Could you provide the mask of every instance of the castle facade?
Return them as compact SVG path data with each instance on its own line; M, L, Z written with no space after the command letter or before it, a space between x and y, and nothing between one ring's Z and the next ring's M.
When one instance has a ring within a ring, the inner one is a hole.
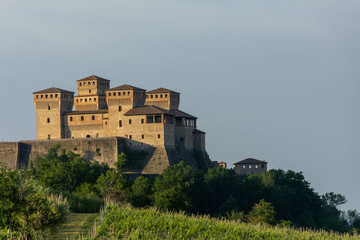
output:
M56 139L116 137L126 138L128 146L142 146L146 145L155 146L179 147L191 150L205 150L205 133L197 129L197 117L179 110L180 93L163 88L148 91L144 89L128 85L122 85L110 89L110 80L93 75L77 81L77 96L74 92L56 88L50 88L32 93L36 110L37 140Z

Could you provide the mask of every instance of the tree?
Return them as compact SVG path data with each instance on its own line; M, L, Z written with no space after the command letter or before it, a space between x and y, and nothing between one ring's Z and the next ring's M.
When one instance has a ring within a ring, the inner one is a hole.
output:
M271 205L272 204L264 201L266 200L262 199L259 203L255 204L252 209L246 217L252 223L256 223L254 224L260 223L275 224L275 220L274 215L275 217L275 212L274 207Z
M185 164L182 160L180 163L166 168L160 176L156 177L153 188L154 194L154 205L160 209L175 210L190 210L194 207L191 196L195 190L196 182L196 174L194 170L189 166Z
M114 202L119 202L121 203L128 202L130 193L130 191L128 187L128 184L124 175L124 174L113 169L106 171L106 174L102 174L98 179L96 185L98 190L105 199Z
M328 192L330 193L326 193L322 196L321 197L322 199L327 205L332 206L336 208L341 205L346 203L347 202L346 197L340 194L336 194L333 192Z
M118 154L118 159L116 163L115 162L115 166L118 171L122 171L125 166L126 166L128 161L127 159L127 155L123 152L119 155Z
M143 207L150 204L151 202L152 187L151 183L149 179L142 176L141 176L137 178L136 179L131 187L132 192L131 195L131 203L136 207Z

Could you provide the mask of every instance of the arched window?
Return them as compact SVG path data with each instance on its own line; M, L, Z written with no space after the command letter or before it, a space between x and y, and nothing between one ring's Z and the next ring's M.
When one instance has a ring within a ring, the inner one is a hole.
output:
M86 97L84 101L87 102L87 101Z
M146 95L146 98L149 98L149 95Z
M118 96L121 96L121 92L118 92Z
M47 118L47 123L50 123L50 118Z
M70 121L73 121L73 117L71 115L70 117Z
M160 98L163 98L163 96L164 95L160 94Z
M169 95L165 94L165 98L167 98L167 96Z
M58 94L55 94L55 98L59 97L58 96Z
M153 95L151 95L150 98L153 98Z
M83 99L80 99L80 101L81 103Z
M85 83L84 81L83 86L86 86L86 82Z
M95 120L95 116L93 114L92 119L93 120Z
M89 102L93 101L92 100L92 98L89 98Z
M48 98L48 95L45 95L45 98Z
M91 82L88 82L88 85L91 85Z
M79 86L82 86L82 83L80 81Z
M43 98L43 95L41 95L41 98Z
M96 98L94 98L95 103L96 102Z
M119 113L121 110L122 112L122 107L120 105L118 108Z
M50 94L50 98L53 98L53 96L54 95Z
M93 80L92 85L95 85L95 82Z
M111 96L111 92L109 92L108 96Z
M127 95L126 94L126 92L123 92L123 96Z
M158 95L156 93L155 98L158 98Z
M130 91L128 91L128 95L130 95Z

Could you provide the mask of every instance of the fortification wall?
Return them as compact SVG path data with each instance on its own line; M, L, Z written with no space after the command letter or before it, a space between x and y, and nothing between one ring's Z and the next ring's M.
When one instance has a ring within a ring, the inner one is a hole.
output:
M16 169L18 164L19 148L19 143L17 142L1 142L0 145L0 162L7 168L12 169Z
M197 151L184 148L179 148L164 146L153 146L133 140L115 137L109 137L107 138L71 139L47 140L36 140L16 142L6 143L0 143L0 162L4 163L5 167L12 169L27 167L30 162L35 160L37 156L44 157L50 148L55 146L60 145L60 149L65 149L81 155L81 156L90 161L106 162L110 167L114 167L118 154L125 152L131 160L128 171L143 174L159 174L167 167L178 163L182 160L184 161L195 169L206 169L210 167L210 160L207 155L206 151Z

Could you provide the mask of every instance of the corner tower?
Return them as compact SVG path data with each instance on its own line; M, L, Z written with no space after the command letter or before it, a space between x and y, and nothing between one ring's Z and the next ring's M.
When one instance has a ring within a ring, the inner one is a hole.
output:
M78 96L75 97L75 111L89 111L103 109L107 109L106 96L106 90L110 88L110 80L105 79L94 75L92 75L82 79L77 80L77 86Z
M54 88L51 88L36 92L33 93L35 107L36 109L37 135L37 140L48 139L60 139L64 137L63 125L62 120L62 113L66 112L71 111L73 107L74 97L74 92L52 87Z

